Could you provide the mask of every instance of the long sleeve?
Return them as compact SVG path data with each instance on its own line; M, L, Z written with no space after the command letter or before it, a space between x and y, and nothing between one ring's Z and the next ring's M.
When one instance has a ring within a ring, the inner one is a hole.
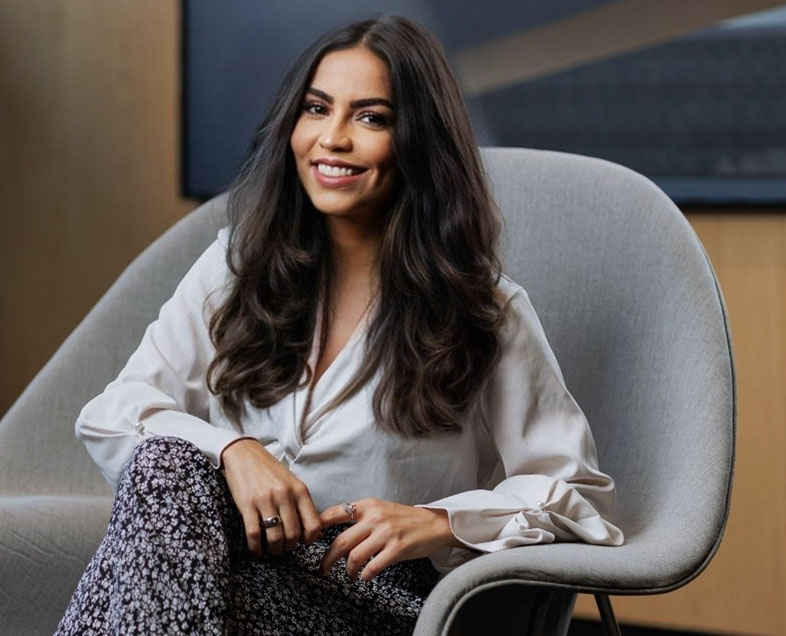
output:
M455 536L468 548L485 553L517 546L563 540L579 540L602 545L621 545L623 533L607 520L614 507L615 489L612 479L598 470L595 447L586 418L566 387L556 359L548 344L539 320L524 290L519 287L509 301L508 319L501 335L501 356L484 390L483 403L488 429L503 465L506 477L491 490L474 490L458 493L421 506L446 510ZM456 564L455 559L448 558L443 564Z
M215 353L209 337L208 322L230 280L230 274L225 262L227 229L224 229L185 275L171 298L162 306L158 318L147 327L141 342L117 377L107 385L104 391L85 405L79 414L75 427L77 437L81 440L111 486L116 490L122 468L131 457L137 444L147 437L169 435L192 441L218 468L221 452L229 443L244 436L236 431L209 424L209 392L206 385L206 370Z

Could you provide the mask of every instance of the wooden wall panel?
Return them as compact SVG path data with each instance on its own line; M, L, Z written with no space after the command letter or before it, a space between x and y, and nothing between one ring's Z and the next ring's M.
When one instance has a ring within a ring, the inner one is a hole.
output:
M179 3L175 0L5 0L0 5L0 327L0 413L7 407L128 262L153 239L196 204L179 196ZM664 596L614 599L622 620L719 632L773 636L786 633L786 461L786 215L706 214L689 215L715 266L727 300L735 344L739 386L739 450L731 520L720 553L702 576L681 590ZM580 599L578 614L596 615L590 599Z
M729 313L736 360L738 387L738 436L737 459L730 520L718 554L701 576L681 589L667 595L613 599L618 618L635 623L683 627L713 632L775 636L786 634L786 468L786 294L786 214L690 214L689 219L703 243L720 280ZM591 597L581 597L576 614L585 617L598 616Z
M46 360L133 257L194 205L179 196L179 4L174 0L112 0L6 0L0 4L0 207L0 413L4 412Z

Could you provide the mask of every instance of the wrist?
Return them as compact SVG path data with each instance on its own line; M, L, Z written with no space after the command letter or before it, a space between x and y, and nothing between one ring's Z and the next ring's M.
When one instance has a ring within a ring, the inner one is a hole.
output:
M227 455L227 451L234 447L234 450L236 450L243 445L242 442L256 442L257 440L251 437L238 437L227 444L221 451L219 458L219 469L221 470L225 469L225 460L227 456L232 454L231 452Z
M429 509L436 515L437 523L437 531L441 539L445 546L457 547L459 548L466 547L454 534L451 527L448 511L444 509L432 508L434 509Z

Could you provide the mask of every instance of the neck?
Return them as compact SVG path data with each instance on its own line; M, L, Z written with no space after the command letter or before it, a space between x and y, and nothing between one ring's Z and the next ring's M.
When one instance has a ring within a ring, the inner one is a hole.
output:
M349 218L328 218L328 228L330 239L331 251L336 275L338 280L356 279L367 279L373 276L378 268L378 260L382 243L382 227L371 227L360 224Z

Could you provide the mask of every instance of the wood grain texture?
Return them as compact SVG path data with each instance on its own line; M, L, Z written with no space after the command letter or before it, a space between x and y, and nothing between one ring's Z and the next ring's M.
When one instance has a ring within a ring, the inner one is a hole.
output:
M174 0L5 0L0 6L0 340L0 412L4 411L130 260L151 241L196 204L179 196L179 4ZM741 214L695 214L689 215L716 269L728 304L737 359L739 410L738 462L730 523L720 551L705 573L680 591L656 597L615 598L615 606L622 620L709 631L774 636L786 633L786 461L786 218L785 214ZM577 615L596 616L592 599L580 599Z
M710 632L776 636L786 635L786 605L783 598L786 587L786 401L786 214L733 214L689 214L689 220L705 246L722 287L729 314L737 368L738 392L738 434L737 459L730 518L720 550L705 572L687 586L670 594L647 597L617 597L612 600L619 619L633 623L683 627ZM580 597L575 614L582 617L598 616L592 597Z
M103 2L96 0L7 0L0 4L0 189L2 208L0 215L0 361L0 412L4 412L47 359L137 253L195 205L179 196L179 5L177 1L144 0Z

